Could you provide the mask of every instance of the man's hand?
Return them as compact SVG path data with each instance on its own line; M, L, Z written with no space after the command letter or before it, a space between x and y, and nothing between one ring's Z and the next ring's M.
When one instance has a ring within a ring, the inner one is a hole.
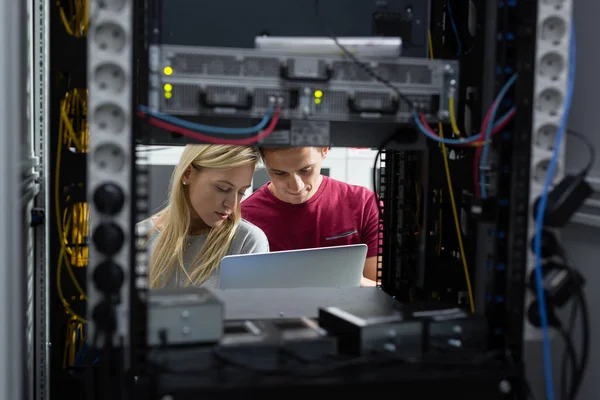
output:
M368 280L375 281L377 278L377 257L373 256L374 257L370 257L366 258L364 265L363 272L363 277L367 278Z
M360 287L376 287L376 282L372 280L371 280L364 277L361 278Z

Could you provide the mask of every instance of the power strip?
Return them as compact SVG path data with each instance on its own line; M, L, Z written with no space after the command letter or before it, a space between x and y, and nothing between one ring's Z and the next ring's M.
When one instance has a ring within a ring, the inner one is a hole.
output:
M537 23L537 31L534 83L532 126L532 146L530 172L529 199L530 218L528 225L528 239L533 242L536 225L534 204L542 193L548 169L553 155L555 142L562 116L567 92L569 65L571 18L573 5L571 0L547 0L538 2ZM557 166L553 179L553 184L560 182L565 175L565 147L566 139L562 141ZM541 330L531 325L525 316L524 339L541 339ZM526 277L530 276L531 272L535 267L535 255L529 245ZM531 293L527 292L525 302L526 310L534 299Z

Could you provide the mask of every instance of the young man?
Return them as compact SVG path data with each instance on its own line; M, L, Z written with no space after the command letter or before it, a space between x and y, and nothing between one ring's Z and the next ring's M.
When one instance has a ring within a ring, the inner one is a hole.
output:
M378 228L378 210L373 192L363 187L347 184L321 175L321 167L329 148L302 147L294 148L262 149L261 154L271 180L241 203L242 217L262 229L268 237L271 251L276 251L323 247L356 244L366 244L368 248L361 286L374 286L376 280Z

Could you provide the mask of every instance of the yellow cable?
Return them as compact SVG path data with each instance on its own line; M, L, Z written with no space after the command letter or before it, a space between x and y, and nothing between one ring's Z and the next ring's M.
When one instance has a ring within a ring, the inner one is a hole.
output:
M65 255L64 251L61 249L59 256L59 262L57 268L57 291L60 299L68 314L72 316L75 319L83 323L87 323L87 320L76 313L72 309L69 302L65 297L62 288L62 267L64 263Z
M428 42L430 59L433 60L434 58L433 45L431 31L428 31Z
M62 289L62 284L61 275L63 264L65 265L72 281L83 298L86 298L85 293L79 284L69 262L67 255L64 231L61 221L60 204L60 171L62 151L62 145L60 145L63 141L63 131L59 129L59 137L56 157L55 180L54 195L56 216L57 220L57 229L61 247L59 255L57 270L57 287L59 296L68 314L83 322L87 322L85 319L77 315L70 307L69 303L64 296ZM63 105L61 114L66 114L64 111L64 103ZM70 225L70 220L67 224ZM64 116L60 119L63 120Z
M90 3L86 0L82 0L83 6L83 19L82 23L83 27L82 30L84 34L87 34L88 23L89 19L89 7L88 3Z
M86 93L80 93L79 89L74 89L61 111L61 127L66 128L68 132L66 145L70 147L72 143L78 153L87 152L88 148L88 132L87 125L85 121L85 97ZM70 264L77 267L85 267L87 264L87 259L88 249L85 245L85 237L87 237L89 214L89 209L86 202L79 202L72 205L64 211L63 222L65 221L68 214L73 214L71 228L67 238L65 235L65 240L67 244L72 244L76 247L65 249L71 258ZM71 124L71 117L74 119Z
M453 132L456 136L461 136L460 130L458 127L456 119L455 110L455 101L454 96L450 96L449 99L449 106L450 122Z
M86 202L74 204L70 209L65 209L63 217L63 230L59 225L58 229L62 236L62 244L66 253L71 256L71 263L66 256L65 265L70 276L82 299L86 298L85 292L79 284L72 270L72 264L82 268L87 262L87 246L80 246L85 243L85 238L87 235L87 222L89 219L89 212ZM74 115L74 118L82 120L85 118L80 118L80 106L84 104L84 99L80 98L78 89L76 89L66 95L61 106L60 130L59 135L70 138L69 142L74 142L77 152L87 151L87 143L82 144L78 139L69 118L69 113ZM57 161L60 161L63 148L59 148L57 154ZM77 247L73 250L65 246L70 243L74 243ZM70 238L64 233L70 230ZM60 165L57 165L57 170L60 171ZM64 144L64 139L58 141ZM67 228L66 225L70 225L71 229ZM69 223L66 222L69 215ZM65 128L67 132L65 136Z
M454 194L446 148L445 144L442 141L441 147L449 193L453 215L456 229L460 253L461 259L463 266L469 299L471 313L475 311L473 291L472 289L469 271L463 242L462 235ZM430 52L430 58L434 59L431 32L428 32L428 37ZM438 123L439 134L442 139L444 138L442 123Z
M70 148L74 147L77 152L88 152L89 134L86 122L86 99L76 89L66 95L61 104L59 123L59 136L56 163L55 188L54 192L56 209L57 227L60 245L56 277L57 291L66 313L72 317L68 324L63 359L63 368L71 367L75 365L77 355L85 341L83 334L83 325L87 320L73 311L69 302L65 297L62 286L62 268L66 267L68 273L81 298L86 299L85 292L79 283L72 269L72 264L83 267L87 262L87 247L85 243L88 228L89 214L87 203L77 203L64 210L64 215L61 220L60 203L60 171L62 150L63 146ZM77 0L74 6L74 11L69 17L58 0L57 3L61 21L67 33L76 37L81 37L87 35L88 19L88 9L87 0ZM70 243L76 244L73 250L66 246ZM65 233L69 232L70 238Z
M71 324L71 332L70 337L72 345L70 347L69 358L69 362L70 366L75 364L75 359L77 338L77 334L76 327L72 326L74 324Z
M84 323L87 323L87 320L79 315L73 311L68 301L65 297L62 287L62 269L64 258L64 252L61 251L59 257L61 262L59 264L57 268L57 291L60 299L68 315L72 316L75 319Z
M84 289L80 285L73 271L71 263L68 261L67 252L66 242L64 239L62 242L62 249L64 252L64 262L68 273L73 283L77 290L80 294L81 299L87 299ZM65 226L66 229L63 229L63 231L69 230L72 220L72 216L70 216Z
M460 253L462 263L467 287L471 312L475 311L473 291L472 289L470 277L462 236L454 194L447 153L445 144L441 143L441 148L443 155L444 164L452 210L456 229ZM438 123L439 133L441 138L444 138L442 123Z
M61 107L61 119L63 119L63 122L66 127L68 133L70 138L73 142L75 147L77 150L82 149L82 147L81 143L78 139L72 124L66 111L65 107Z
M458 127L456 119L455 110L454 97L450 95L449 99L449 103L448 105L449 107L450 121L452 129L454 134L460 137L461 135L460 130ZM428 42L430 58L432 61L434 58L433 45L431 32L429 30L428 35Z
M63 241L64 241L63 226L60 209L60 176L62 149L63 137L64 139L63 131L59 128L59 134L57 152L56 157L55 180L54 194L55 206L55 210L57 222L57 228L61 246L61 251L65 248ZM65 106L61 105L61 114L60 123L64 123L65 118L62 116L65 112L64 111L64 107Z
M87 237L88 207L86 202L80 202L73 205L70 211L72 214L74 222L71 227L69 241L72 245L76 246L71 258L71 264L77 267L85 267L87 264L87 247L85 244L85 238Z
M62 23L66 31L69 35L74 35L73 30L70 25L70 23L66 14L64 10L60 5L59 8L59 12L61 20Z
M65 338L65 345L63 353L63 367L64 369L75 366L76 362L76 357L78 353L82 348L85 342L85 339L83 333L83 324L78 320L73 318L68 323Z
M62 288L62 270L63 266L67 266L67 269L72 280L75 285L81 294L83 290L78 283L74 274L71 268L68 268L69 267L64 246L63 246L59 252L59 256L57 270L57 286L59 297L61 301L65 307L67 313L73 316L77 319L83 321L85 320L74 313L70 306L70 304L64 295Z
M69 7L69 14L61 4L60 0L57 3L57 5L61 21L65 29L68 34L77 37L83 37L87 35L89 12L87 0L79 0L75 2L74 7Z

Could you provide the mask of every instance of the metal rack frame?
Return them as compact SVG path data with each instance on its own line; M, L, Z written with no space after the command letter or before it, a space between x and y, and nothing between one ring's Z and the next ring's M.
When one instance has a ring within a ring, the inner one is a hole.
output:
M33 62L31 66L32 82L31 104L32 108L32 126L34 138L34 151L39 159L39 166L40 192L34 201L36 221L32 221L35 238L35 254L33 274L34 284L35 319L34 328L35 335L34 342L35 372L33 384L33 397L37 400L45 400L50 397L50 312L49 301L50 297L49 280L49 247L48 238L50 234L50 224L45 215L50 206L49 201L49 176L48 172L49 136L49 120L48 116L49 106L49 15L48 4L43 0L32 0L32 46Z
M511 202L490 205L491 214L495 214L496 232L503 232L502 236L496 237L490 259L493 266L505 265L504 269L494 268L494 286L499 292L510 297L500 305L490 305L488 311L491 323L490 330L497 341L493 344L493 348L509 350L516 359L520 360L523 302L524 276L527 236L522 227L527 225L527 193L520 189L529 182L528 172L522 168L529 165L532 85L530 80L520 79L515 90L518 110L514 127L504 136L510 138L500 142L501 171L508 167L506 173L501 174L499 186L510 196ZM96 17L92 22L91 31L106 24L112 24L122 29L126 39L121 53L109 55L94 42L94 35L90 36L90 62L88 66L91 95L90 105L91 113L90 123L93 139L98 146L107 141L118 145L125 155L126 163L119 176L111 175L110 180L122 186L135 183L135 165L133 125L135 121L133 103L129 90L126 97L111 100L124 115L125 125L117 140L113 132L107 132L99 127L94 111L108 99L94 80L93 73L105 62L116 62L125 70L125 86L131 89L134 57L131 51L135 43L145 42L131 26L139 26L135 15L138 10L133 0L124 0L124 7L119 13L100 9L98 1L92 1L92 14ZM112 216L103 215L101 219L116 222L125 233L126 242L123 248L115 257L124 268L126 279L121 290L121 303L116 306L120 312L115 337L105 336L105 343L110 342L124 357L126 368L134 364L145 351L145 338L141 327L134 333L131 314L145 321L146 309L145 298L146 282L144 278L148 260L136 250L130 217L134 212L135 194L127 190L126 214L119 220ZM533 67L530 52L536 30L536 21L527 19L523 25L524 31L519 40L521 52L509 61L505 59L507 52L504 40L496 36L492 48L496 53L495 62L488 70L495 71L497 66L509 65L527 77ZM500 33L514 30L520 21L514 17L519 14L531 15L535 13L536 2L521 1L514 8L499 0L496 8ZM95 269L105 257L92 249L90 253L89 284L93 286L92 278ZM89 194L92 203L95 191L109 176L99 175L90 181ZM502 71L490 83L489 93L494 93L508 78ZM103 300L105 294L99 294L95 301L89 304L90 311ZM510 321L498 332L498 324L503 320ZM97 167L94 160L89 160L91 168ZM92 153L99 147L91 147Z
M35 222L30 211L51 210L48 192L51 185L51 160L54 147L48 121L57 113L48 103L50 95L56 99L56 92L50 94L49 57L50 4L42 0L31 0L29 21L25 13L25 1L7 0L0 8L4 32L0 54L3 65L1 79L8 96L3 97L4 104L0 108L4 126L0 149L4 164L18 168L2 168L0 185L3 195L0 208L3 223L0 243L3 265L20 266L29 263L26 268L0 268L0 285L11 301L5 301L0 316L0 369L9 373L0 376L0 397L19 399L25 396L27 383L33 381L37 388L33 392L37 399L49 397L49 312L57 301L48 291L48 283L53 275L48 265L53 256L50 251L56 244L49 230L54 222L42 213L35 216L43 221L32 229L26 225ZM506 49L496 35L497 29L513 29L516 22L520 25L519 37L520 53L510 63L519 71L521 78L514 91L519 110L508 140L500 146L502 167L508 167L509 173L501 175L500 185L510 190L509 206L493 205L494 221L489 223L506 234L501 238L495 238L493 248L482 247L486 262L479 263L478 272L484 272L490 264L494 272L488 283L494 294L507 294L502 304L483 303L489 312L497 312L490 325L490 337L496 338L495 346L509 350L518 360L522 351L523 296L527 254L529 250L530 200L526 189L530 183L531 140L533 101L532 79L534 74L537 0L518 1L515 10L510 10L507 2L498 1L489 7L488 15L495 15L496 26L492 27L485 47L489 54L485 81L490 83L482 100L486 107L493 94L506 78L503 74L495 75L494 63L506 57ZM143 368L145 322L144 283L130 278L127 294L130 304L137 314L126 323L131 334L128 360ZM575 215L575 222L600 226L596 213L598 200L588 200L588 208ZM143 256L132 249L129 255L123 257L130 269L130 277L143 278L144 273L133 269L144 266ZM141 36L145 29L133 15L130 23L138 30L127 39L143 52L144 42ZM129 160L133 173L122 181L136 189L143 172L137 169L133 151ZM29 158L28 165L38 170L43 191L36 195L37 189L35 174L21 174L20 162ZM27 57L25 48L33 52L32 74L33 82L26 84L23 66ZM139 212L145 200L141 193L131 193L130 199ZM19 249L8 241L16 237L24 239L25 248ZM138 10L145 3L141 0L124 0ZM31 88L31 102L27 104L23 89L26 85ZM31 47L25 44L26 28L32 29ZM24 359L23 354L35 356L35 372L31 371L30 359ZM29 108L33 118L29 126L23 114ZM39 160L23 151L31 145ZM33 328L33 349L25 348ZM22 182L33 182L25 192L21 192ZM125 223L131 226L135 220L133 211ZM132 247L134 234L127 238ZM597 191L600 186L597 181L592 181ZM36 305L31 316L32 299ZM130 112L136 103L132 101L129 106ZM26 288L27 284L33 284L34 289ZM135 118L129 118L129 123L134 124ZM32 254L31 238L35 243ZM60 56L52 57L60 62Z
M30 186L33 170L29 124L24 110L28 109L26 90L28 86L26 72L24 66L28 65L27 48L27 7L26 2L15 0L0 3L0 16L2 31L0 42L0 62L2 66L0 74L0 83L10 96L3 96L0 100L0 120L2 125L0 137L0 152L4 166L0 172L0 218L2 222L0 230L0 252L2 260L0 271L0 290L5 297L0 306L0 355L0 398L21 399L28 395L27 385L33 372L25 357L28 353L26 335L28 331L26 311L28 306L27 271L25 264L29 241L26 237L30 234L23 222L28 220L26 212L31 206L35 193ZM14 244L19 239L21 246Z

